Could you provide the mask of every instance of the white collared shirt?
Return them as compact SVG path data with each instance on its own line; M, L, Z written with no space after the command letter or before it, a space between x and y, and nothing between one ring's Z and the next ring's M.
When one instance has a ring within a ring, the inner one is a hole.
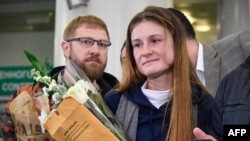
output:
M147 81L144 81L146 82L142 85L141 89L143 93L148 99L151 103L153 105L158 109L164 104L172 99L172 90L166 90L160 91L147 89Z
M203 45L200 43L199 42L198 55L196 67L196 73L198 76L201 82L205 85L205 81L204 66L204 60L203 49Z

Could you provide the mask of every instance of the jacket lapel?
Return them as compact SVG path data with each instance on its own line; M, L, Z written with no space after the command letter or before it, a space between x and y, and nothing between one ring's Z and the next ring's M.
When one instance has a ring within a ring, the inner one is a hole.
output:
M217 51L211 46L204 46L204 68L205 80L206 86L213 96L215 96L219 82L220 77L219 76L220 57L218 55Z

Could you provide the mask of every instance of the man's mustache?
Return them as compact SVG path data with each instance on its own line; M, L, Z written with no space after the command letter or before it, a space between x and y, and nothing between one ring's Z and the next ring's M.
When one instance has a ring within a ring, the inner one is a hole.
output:
M100 58L96 56L93 56L88 58L84 60L87 61L96 61L97 63L101 63L101 62Z

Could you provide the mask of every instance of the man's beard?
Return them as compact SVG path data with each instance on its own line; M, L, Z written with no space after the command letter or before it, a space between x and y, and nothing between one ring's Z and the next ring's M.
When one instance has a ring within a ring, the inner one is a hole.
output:
M97 62L101 63L99 65L95 64L92 64L86 65L86 60L82 61L78 60L74 58L74 60L71 56L72 60L73 61L74 61L77 66L82 69L91 81L96 80L100 78L101 78L102 75L105 69L106 65L106 63L103 64L100 60Z
M91 81L97 80L97 79L101 78L102 75L105 69L106 65L106 60L100 60L98 56L93 56L89 58L83 60L79 60L76 56L72 50L71 51L69 58L70 59L80 68L82 69L90 80ZM89 60L96 60L98 64L87 64L86 66L86 62Z
M106 66L106 63L100 66L94 65L90 65L86 66L85 64L81 64L81 66L79 66L83 71L84 69L84 71L88 77L91 81L96 80L100 78L101 78L102 75Z

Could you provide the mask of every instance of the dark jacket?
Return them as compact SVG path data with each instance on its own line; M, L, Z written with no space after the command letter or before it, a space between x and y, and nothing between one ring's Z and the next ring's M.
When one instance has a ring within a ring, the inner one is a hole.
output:
M219 86L215 98L219 101L221 112L222 110L223 116L223 124L250 124L250 54L245 61L245 62L240 65L225 76Z
M127 97L131 101L139 106L138 125L136 136L136 141L165 141L166 134L168 130L170 118L171 102L163 105L158 109L153 106L142 92L141 89L141 85L131 85L128 90L122 93L113 90L107 93L104 99L106 103L110 108L113 113L116 114L118 105L122 94ZM193 86L193 104L197 104L198 111L197 120L197 126L199 127L207 133L213 136L219 140L222 140L223 135L223 127L221 121L221 115L217 106L218 106L216 102L211 95L203 93L197 86ZM165 116L165 122L163 127L162 127L164 115L166 104L168 104L167 112Z
M112 75L108 73L104 72L102 76L102 77L97 80L97 84L98 84L100 88L101 94L103 96L111 89L115 87L117 85L118 85L119 82L117 78ZM52 70L49 74L49 76L53 76L57 78L57 76L61 70L62 71L65 67L66 66L58 66L60 67L56 67L53 69Z

